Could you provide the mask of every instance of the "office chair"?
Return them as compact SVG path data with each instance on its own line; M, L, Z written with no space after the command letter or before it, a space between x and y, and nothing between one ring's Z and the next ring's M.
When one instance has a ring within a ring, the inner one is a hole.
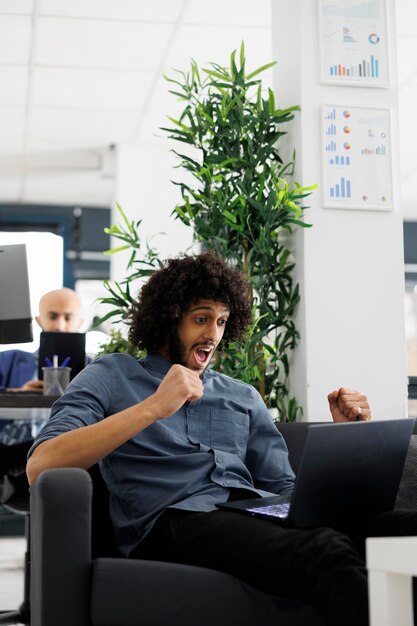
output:
M0 625L15 624L22 624L30 626L30 547L29 498L29 487L25 470L27 453L33 441L25 441L14 445L5 445L0 443L0 503L4 509L16 514L25 516L25 529L26 547L24 565L24 594L23 601L19 608L15 610L0 611Z

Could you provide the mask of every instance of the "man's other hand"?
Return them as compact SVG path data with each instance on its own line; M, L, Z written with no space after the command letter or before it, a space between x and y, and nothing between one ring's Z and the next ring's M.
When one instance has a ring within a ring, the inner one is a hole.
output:
M30 380L20 387L16 388L8 388L7 391L10 392L14 392L25 391L29 392L31 391L35 392L42 391L44 385L43 381L39 380Z
M372 418L372 413L368 398L364 395L357 391L342 387L338 390L335 390L328 394L328 401L333 420L335 422L365 421Z

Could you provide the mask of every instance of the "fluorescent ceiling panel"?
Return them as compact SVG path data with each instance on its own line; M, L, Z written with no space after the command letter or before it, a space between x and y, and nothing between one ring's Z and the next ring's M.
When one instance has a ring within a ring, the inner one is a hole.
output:
M33 0L0 0L0 14L14 14L27 15L32 13L33 9Z
M29 203L47 202L61 204L75 204L107 206L112 202L114 195L114 179L103 178L99 172L88 172L82 173L70 172L68 173L54 173L54 175L38 173L25 176L24 185L24 193L22 201Z
M136 20L166 22L172 22L177 19L183 3L182 0L133 0L89 0L71 0L71 2L64 2L61 0L40 0L39 5L39 13L45 15L66 16L88 18L123 20Z
M43 67L34 69L31 101L33 106L63 107L68 108L77 107L102 110L110 109L131 110L138 110L143 106L153 79L153 73L133 71L129 72L118 71Z
M0 57L2 65L9 64L24 65L28 63L30 58L31 32L31 17L26 16L2 15L0 21Z
M25 119L25 110L21 107L8 107L2 106L0 109L0 139L2 143L4 140L21 141L23 136ZM0 150L3 148L0 142Z
M165 44L172 27L165 24L148 24L121 22L52 18L43 17L39 19L34 57L34 62L39 65L62 66L66 67L150 70L156 69L160 63Z
M27 96L28 68L23 66L10 66L0 65L0 84L2 87L0 90L0 105L25 105Z
M137 122L137 114L129 112L120 113L108 111L93 111L62 109L48 109L33 109L30 114L29 137L36 140L49 141L58 143L62 141L66 142L73 141L77 144L91 147L95 145L102 146L109 144L129 141Z
M5 158L10 158L14 159L17 156L23 155L23 144L24 146L23 135L19 138L7 139L0 139L0 159ZM0 177L5 174L3 170L3 173L0 169ZM0 116L1 118L1 111Z
M88 143L85 138L77 139L72 137L67 139L57 139L52 138L41 140L34 138L28 138L26 145L27 153L35 158L40 154L57 154L81 150L83 151L90 150L96 153L101 150L108 147L107 145L100 145L97 141Z
M0 179L0 198L1 202L17 202L20 200L21 180L20 176L10 177L12 176L3 177L3 175Z

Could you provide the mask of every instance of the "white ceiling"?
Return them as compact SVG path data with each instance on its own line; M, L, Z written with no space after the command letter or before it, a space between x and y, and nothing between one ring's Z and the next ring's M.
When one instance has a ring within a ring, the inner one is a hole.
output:
M0 202L47 202L108 205L112 202L114 181L111 175L109 145L124 143L160 144L158 127L164 124L166 114L175 114L176 103L162 77L163 73L172 74L172 67L187 69L191 56L200 62L227 59L231 51L244 39L251 66L256 67L272 59L270 0L210 0L209 9L206 0L0 0ZM417 17L417 0L397 0L398 16L398 51L399 57L402 188L405 208L410 211L417 203L414 181L417 177Z

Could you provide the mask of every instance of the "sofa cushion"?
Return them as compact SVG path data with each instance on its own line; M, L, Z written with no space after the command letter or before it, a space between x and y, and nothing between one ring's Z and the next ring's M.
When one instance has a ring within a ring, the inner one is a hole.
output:
M93 561L91 617L93 626L158 626L166 620L168 605L169 626L229 626L233 624L244 626L266 623L278 626L324 626L311 606L275 598L258 591L228 574L204 568L153 561L101 558Z

